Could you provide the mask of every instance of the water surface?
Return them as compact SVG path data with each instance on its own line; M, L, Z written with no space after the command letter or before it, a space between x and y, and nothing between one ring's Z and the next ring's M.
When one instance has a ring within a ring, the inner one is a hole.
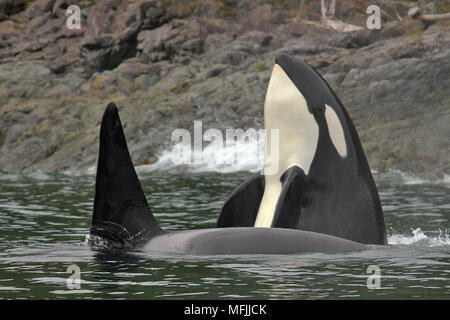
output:
M267 255L223 257L163 256L148 255L144 253L123 253L93 250L84 244L90 224L95 176L91 175L50 175L39 173L27 175L2 174L0 180L0 298L49 299L123 299L185 299L340 299L450 299L450 241L448 235L450 211L449 185L406 179L400 174L376 177L384 211L390 246L380 249L338 254ZM139 173L150 206L163 228L171 230L193 229L214 227L223 202L233 189L250 174L241 172L224 174L216 173L153 173ZM368 268L371 264L380 269L380 289L367 288ZM81 280L79 289L70 289L67 285L68 277L73 275L70 266L79 268Z

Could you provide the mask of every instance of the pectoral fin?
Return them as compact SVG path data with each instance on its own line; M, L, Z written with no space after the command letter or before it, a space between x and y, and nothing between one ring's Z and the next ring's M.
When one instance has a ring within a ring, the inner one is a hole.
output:
M226 201L223 207L217 223L217 227L253 227L254 225L259 208L264 191L264 187L265 183L263 174L257 173L250 177L235 189L231 195Z
M306 176L303 170L297 166L293 166L286 170L280 178L282 185L282 190L278 199L275 210L273 222L271 227L297 229L298 223L300 217L302 204L303 205L306 199L305 195L306 185Z

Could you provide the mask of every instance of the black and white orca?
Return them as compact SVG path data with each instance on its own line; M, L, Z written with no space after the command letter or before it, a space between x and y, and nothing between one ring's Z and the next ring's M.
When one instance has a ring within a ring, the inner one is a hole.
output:
M226 202L218 219L217 227L266 227L289 228L316 232L335 236L366 244L387 244L384 219L379 197L375 184L355 127L341 102L325 80L312 67L298 59L285 55L281 55L276 58L266 95L264 110L264 121L267 132L266 147L263 172L255 174L235 189ZM278 129L279 144L274 147L271 137L271 129ZM273 167L274 162L278 162L278 170L267 174L267 169Z
M283 254L313 252L331 253L367 249L367 245L329 235L306 231L278 228L216 228L196 230L176 231L166 231L161 228L148 205L147 201L131 160L117 108L114 104L110 103L107 107L102 119L100 134L100 144L96 178L94 204L93 213L88 243L94 246L100 244L122 249L175 254L203 255L268 254Z

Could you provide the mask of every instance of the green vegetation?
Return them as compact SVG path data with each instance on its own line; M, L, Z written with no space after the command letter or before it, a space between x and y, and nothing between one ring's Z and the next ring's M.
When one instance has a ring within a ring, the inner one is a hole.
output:
M437 94L434 92L432 92L430 93L426 95L425 94L424 100L428 102L429 102L433 101L437 99Z
M410 37L408 36L420 35L422 32L423 31L419 24L414 24L406 26L404 33L405 31L405 36Z
M25 4L25 10L29 8L36 0L27 0Z
M189 81L186 80L182 82L181 85L175 86L171 88L171 92L178 94L187 92L192 85L193 84Z
M438 12L442 14L448 13L450 9L450 3L446 3L442 2L440 5L439 9L438 7Z
M267 68L265 64L259 64L257 67L257 72L262 72L266 70L267 70Z

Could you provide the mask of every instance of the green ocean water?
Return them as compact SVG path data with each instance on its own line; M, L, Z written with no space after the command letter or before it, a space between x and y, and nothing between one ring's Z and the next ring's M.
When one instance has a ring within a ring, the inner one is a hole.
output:
M0 299L268 299L450 299L450 241L449 237L450 189L449 184L428 182L396 175L387 175L376 178L384 211L390 245L386 248L339 254L267 255L226 257L156 256L139 252L131 253L96 251L85 245L91 218L95 176L91 175L50 175L39 173L24 175L2 173L0 177ZM186 173L143 172L139 174L151 208L164 229L178 230L214 227L223 202L234 188L250 174L244 172L226 173ZM369 265L379 269L379 288L375 289L367 284L374 284ZM80 279L79 288L70 282L77 273Z

